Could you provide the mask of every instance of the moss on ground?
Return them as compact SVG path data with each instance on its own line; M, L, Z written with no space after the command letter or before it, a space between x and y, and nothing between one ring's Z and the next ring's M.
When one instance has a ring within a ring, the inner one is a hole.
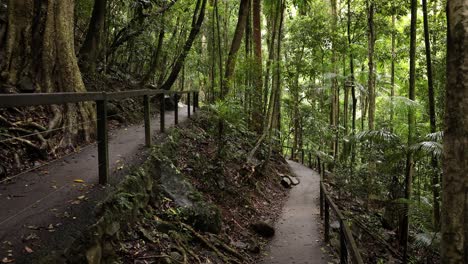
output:
M257 254L267 241L257 236L250 228L250 224L260 221L272 222L278 217L286 192L279 184L279 173L288 173L286 163L282 157L274 153L266 166L255 166L247 162L247 156L255 144L256 136L240 124L226 123L223 138L219 137L217 127L219 116L212 110L201 110L190 122L169 131L164 143L153 148L147 161L139 168L130 173L112 194L98 206L96 213L98 221L85 232L65 254L66 263L144 263L148 261L156 263L254 263L259 256ZM262 145L255 158L261 162L266 156L267 147ZM53 263L49 258L47 263Z

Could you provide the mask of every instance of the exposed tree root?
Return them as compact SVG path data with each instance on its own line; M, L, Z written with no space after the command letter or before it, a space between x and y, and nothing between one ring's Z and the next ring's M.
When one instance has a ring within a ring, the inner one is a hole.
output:
M181 226L189 231L198 239L204 244L218 255L224 262L225 263L237 263L241 264L242 263L235 259L227 257L226 255L219 251L217 247L215 246L202 235L196 231L190 226L186 224L181 222L180 224Z

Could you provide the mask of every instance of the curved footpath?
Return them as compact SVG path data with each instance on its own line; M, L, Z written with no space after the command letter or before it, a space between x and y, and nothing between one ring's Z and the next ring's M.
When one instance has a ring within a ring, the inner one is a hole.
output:
M105 197L133 166L137 166L143 162L147 155L147 150L144 146L145 139L144 126L140 124L109 131L109 144L110 184L104 187L98 185L98 172L97 149L95 144L83 149L79 152L56 160L36 170L22 174L7 183L0 183L0 263L7 263L11 260L15 260L14 264L21 263L30 263L40 255L53 251L60 251L68 247L83 230L95 221L93 212L97 203ZM158 144L159 128L159 115L152 117L151 126L155 139L153 143ZM166 124L168 128L174 126L174 111L165 111ZM179 123L187 120L187 106L179 107Z
M276 233L267 250L267 254L263 259L262 264L316 264L327 263L327 256L321 249L322 238L319 229L320 222L319 201L319 188L320 178L318 173L296 162L288 161L293 173L300 179L301 183L293 188L290 193L288 200L284 206L281 217L276 225Z

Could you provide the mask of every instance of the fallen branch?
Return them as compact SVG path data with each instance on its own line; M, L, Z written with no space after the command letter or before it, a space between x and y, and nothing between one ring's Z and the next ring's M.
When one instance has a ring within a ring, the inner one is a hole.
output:
M248 163L252 163L253 158L258 150L258 149L261 145L262 144L264 139L265 139L266 134L263 134L258 140L256 144L252 150L249 153L247 157L247 161Z
M236 260L229 258L218 250L213 244L206 239L205 239L203 235L200 234L196 231L190 226L184 223L180 222L180 225L184 228L190 231L196 237L202 242L209 248L215 252L225 263L229 263L232 262L242 264Z

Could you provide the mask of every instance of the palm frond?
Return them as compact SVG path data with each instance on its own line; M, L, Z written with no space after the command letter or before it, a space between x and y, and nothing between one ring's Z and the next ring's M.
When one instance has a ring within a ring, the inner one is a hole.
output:
M425 138L430 141L441 142L442 142L444 134L444 132L443 131L440 131L432 133L426 135Z
M443 147L441 143L433 141L425 141L412 145L410 148L411 151L417 152L421 152L438 157L442 156Z
M354 140L359 141L368 141L376 143L393 143L400 142L400 140L399 136L387 130L383 129L379 130L375 130L365 131L358 133L354 136Z

